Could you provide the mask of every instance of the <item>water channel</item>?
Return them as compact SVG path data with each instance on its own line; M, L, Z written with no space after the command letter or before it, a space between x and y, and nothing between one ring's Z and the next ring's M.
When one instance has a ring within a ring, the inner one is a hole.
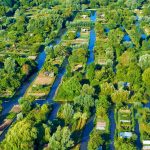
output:
M18 100L22 97L23 97L28 88L35 79L37 77L38 73L41 69L44 63L46 58L46 54L44 50L39 54L39 56L38 56L36 61L37 63L37 69L23 84L19 89L18 91L13 98L11 98L6 101L4 101L2 105L3 109L2 113L1 118L5 118L9 112L13 107L13 106L18 104ZM57 37L52 44L48 45L50 46L53 46L60 43L61 42L61 38L66 32L66 30L62 30L61 32L62 32L61 36L59 38ZM53 87L49 95L53 95L52 94L55 89L56 84L58 84L59 80L60 77L63 72L64 71L60 71L60 72L56 80L54 85L51 87ZM0 141L2 141L4 139L5 135L7 132L9 128L8 128L3 132L4 133L0 135ZM46 103L46 101L37 101L37 103L42 104L42 103ZM49 101L49 97L48 95L48 99Z
M46 56L45 51L42 51L39 55L37 59L37 71L27 80L24 83L20 88L17 95L13 98L8 101L4 101L2 105L3 107L2 116L6 116L12 108L14 105L18 104L18 100L23 96L28 88L37 76L45 61ZM66 71L66 66L68 62L67 59L65 59L53 85L51 88L50 92L48 95L47 99L44 101L35 101L38 103L42 105L42 104L47 103L52 103L53 101L53 108L54 108L49 118L49 120L52 120L56 118L58 110L60 106L60 104L58 103L54 103L53 99L57 90ZM81 145L80 149L82 150L86 150L87 148L88 143L89 139L89 136L94 126L93 122L95 116L93 115L88 121L84 128L82 136ZM96 39L96 34L94 29L91 29L90 33L89 48L89 55L87 63L88 65L94 62L94 47ZM109 114L110 122L110 141L111 139L110 148L112 150L114 150L114 138L115 130L116 126L114 116L114 110L112 109ZM138 136L137 145L139 142L139 137L140 137L138 121L137 123L136 121L135 132ZM93 22L97 21L96 20L96 12L92 12L91 15L90 20ZM131 40L128 34L123 37L124 41L129 41ZM2 141L4 137L7 132L7 129L6 132L5 131L1 137L0 135L0 141ZM61 37L55 40L57 45L58 44L59 44L61 40ZM144 40L146 38L144 34L142 35ZM146 105L146 106L150 108L150 104ZM107 29L107 32L109 32L109 29ZM64 33L62 35L66 33L64 31Z
M95 115L93 115L88 121L83 130L82 138L81 143L80 150L87 150L88 140L89 142L89 136L91 132L92 131L94 126L93 122L95 117ZM96 40L96 34L94 29L91 29L90 33L89 48L89 57L87 62L87 66L88 65L94 62L94 48ZM92 12L91 15L90 20L93 22L97 21L96 20L97 15L96 12Z
M16 97L9 100L10 101L5 101L2 105L4 109L3 110L2 115L5 116L7 115L14 105L18 104L18 100L23 96L28 88L37 76L45 61L46 57L45 51L43 50L39 55L37 59L37 68L38 68L36 72L25 82L24 83L20 88L18 92L19 94L15 96ZM54 83L51 88L50 92L48 95L47 99L43 101L44 100L39 100L35 102L41 105L42 105L45 103L53 103L53 110L50 115L49 120L52 120L56 118L58 109L59 109L60 105L59 103L55 103L53 100L54 97L57 90L66 71L66 66L68 62L67 59L65 59L54 82ZM90 36L89 51L90 53L87 64L89 64L93 62L94 61L94 57L93 50L95 42L96 37L94 29L93 28L90 32ZM96 20L96 12L91 14L91 21L95 22ZM6 133L7 133L8 129L0 136L0 140L1 142L4 138ZM55 44L59 44L61 41L61 37L55 40ZM61 36L65 34L65 32L61 35ZM49 45L52 46L54 45Z

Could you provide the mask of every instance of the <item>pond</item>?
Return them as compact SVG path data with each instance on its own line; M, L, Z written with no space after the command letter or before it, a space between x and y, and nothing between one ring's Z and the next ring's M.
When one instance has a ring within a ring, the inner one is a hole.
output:
M125 34L123 38L123 41L126 42L130 42L131 40L130 36L127 34Z
M142 40L146 40L147 38L146 34L141 34L141 36Z
M109 28L105 28L104 31L104 32L108 34L110 31L110 29Z

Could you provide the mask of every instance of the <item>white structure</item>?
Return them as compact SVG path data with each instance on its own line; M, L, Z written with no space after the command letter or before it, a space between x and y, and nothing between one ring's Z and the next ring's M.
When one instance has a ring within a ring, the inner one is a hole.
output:
M128 120L120 120L120 122L126 123L130 123L132 121Z
M150 145L150 140L143 140L142 143L143 141L143 145Z
M82 27L81 32L88 32L90 30L87 28L83 28Z
M97 122L96 129L101 130L105 130L106 128L106 122L102 121L98 121L100 122Z
M132 132L120 132L120 137L125 138L131 138L132 136Z
M85 19L89 16L86 15L82 15L82 18Z
M143 146L142 150L150 150L150 146Z

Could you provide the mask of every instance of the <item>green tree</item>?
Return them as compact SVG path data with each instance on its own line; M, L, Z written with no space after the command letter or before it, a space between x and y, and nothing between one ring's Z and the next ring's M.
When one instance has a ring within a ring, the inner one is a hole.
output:
M29 120L25 120L24 118L24 120L17 122L8 132L5 139L2 143L1 148L7 150L13 149L16 150L34 150L34 144L37 137L37 130L34 126L34 122L33 122Z
M150 86L150 68L147 68L142 75L142 79L144 83L148 86Z
M97 110L100 106L103 107L107 110L110 106L111 105L109 101L108 102L108 97L103 95L100 95L99 100L96 101L96 104Z
M87 80L88 78L91 82L93 78L94 80L95 72L95 64L93 63L91 64L87 67L87 70L86 74Z
M82 92L85 94L90 95L94 95L95 89L91 86L87 84L84 84L82 88Z
M101 94L103 95L107 95L105 96L111 95L114 91L115 90L113 84L106 82L102 83L100 86L101 90Z
M11 73L15 72L16 68L16 64L14 59L10 57L6 59L5 58L4 66L5 70L9 73Z
M78 121L76 128L76 130L79 130L83 128L88 118L88 114L86 112L84 113L78 112L74 114L73 118Z
M112 94L111 95L112 101L115 103L127 103L129 98L129 91L123 90L120 90L116 91Z
M69 124L72 118L74 113L73 106L71 104L67 104L67 103L63 105L60 109L58 113L58 117L62 118L63 119L64 119L66 124Z
M136 146L133 144L131 140L129 141L125 141L124 139L120 139L120 137L117 141L116 140L114 144L116 149L119 150L128 150L126 149L131 150L136 150Z
M88 94L84 95L80 95L74 98L74 104L78 104L77 105L82 107L82 108L85 112L89 112L89 109L94 106L95 102L94 103L94 98L90 95L86 95Z
M24 100L22 104L21 105L21 109L23 113L23 114L27 114L31 109L31 102L27 101L29 100Z
M71 140L70 135L71 137L71 133L68 127L61 128L60 126L59 126L56 131L52 136L49 141L48 147L47 150L67 150L71 148L74 144L75 143Z
M43 138L44 142L49 142L49 140L51 137L50 132L51 134L51 129L50 128L47 124L43 124L44 132L44 134Z
M143 70L148 69L146 68L150 67L150 54L146 54L142 56L141 56L139 60L139 65L142 69Z
M104 141L101 135L101 132L98 130L94 129L90 135L90 139L88 143L88 150L96 150L101 146L103 145Z

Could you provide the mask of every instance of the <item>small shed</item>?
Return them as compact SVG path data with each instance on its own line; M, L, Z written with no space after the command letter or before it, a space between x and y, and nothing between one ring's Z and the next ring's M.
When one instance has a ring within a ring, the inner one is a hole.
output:
M104 18L105 16L105 14L100 14L100 17Z
M126 123L130 123L132 121L130 120L120 120L120 122Z
M143 141L143 145L150 145L150 140L143 140L142 143Z
M74 66L73 71L79 70L83 68L83 65L81 64L77 64L79 65Z
M38 57L35 56L28 56L29 59L34 60Z
M143 146L142 150L150 150L150 146Z
M132 136L132 132L120 132L120 137L125 138L131 138Z
M97 130L105 130L106 128L106 122L104 121L98 121L96 127Z
M82 15L83 20L84 19L88 18L88 15Z
M81 32L89 32L90 30L91 29L85 28L81 28Z

